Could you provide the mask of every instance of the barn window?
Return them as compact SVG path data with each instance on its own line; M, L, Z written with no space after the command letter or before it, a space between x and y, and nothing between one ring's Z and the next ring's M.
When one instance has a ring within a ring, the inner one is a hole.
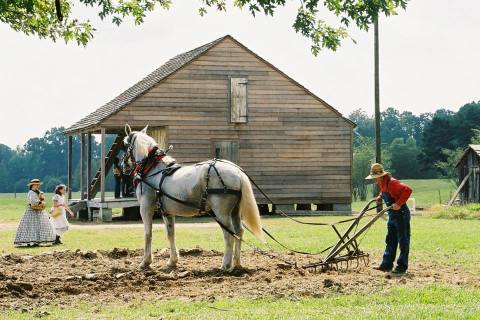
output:
M247 123L247 85L248 79L245 77L235 77L230 79L230 91L231 123Z
M218 159L223 159L231 161L237 163L238 161L238 141L215 141L212 143L213 151L213 156Z

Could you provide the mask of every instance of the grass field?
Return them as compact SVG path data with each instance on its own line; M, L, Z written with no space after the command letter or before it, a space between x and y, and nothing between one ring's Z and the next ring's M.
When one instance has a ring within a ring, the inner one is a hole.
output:
M428 180L405 180L414 190L412 195L416 200L417 207L427 208L440 203L446 203L455 189L455 185L450 180L442 179L430 179ZM0 194L0 223L9 222L17 222L23 213L23 209L25 205L26 193L17 193L16 198L15 199L13 194L8 193L6 194ZM364 201L360 201L352 203L352 209L358 211L362 209L366 202ZM46 193L47 204L50 205L52 194ZM79 198L79 193L74 193L72 198ZM114 195L111 193L107 193L107 198Z
M6 311L0 315L0 319L32 319L40 317L51 319L89 319L93 318L110 319L126 318L131 319L345 319L480 319L480 290L478 284L473 283L466 286L457 286L441 284L409 287L407 283L394 289L375 293L343 292L317 298L306 297L250 299L246 298L219 298L212 302L185 302L180 300L164 301L135 301L104 304L100 301L82 302L74 307L45 306L36 313L25 314L18 311ZM414 216L412 222L411 264L442 265L472 273L480 273L480 220L469 220L433 219L429 217ZM88 250L122 248L143 248L143 232L141 227L110 229L77 229L69 231L64 238L65 245L60 247L26 248L13 248L14 229L0 230L0 253L32 254L60 249L83 249ZM266 217L262 219L264 226L282 241L299 250L317 251L326 247L337 239L330 227L316 227L294 224L286 219ZM190 228L180 226L177 230L177 240L179 248L186 248L198 245L205 249L223 250L223 239L220 228L216 226L206 226ZM415 189L416 203L435 204L438 198L438 190L448 195L450 184L446 181L413 181L406 181ZM380 219L361 242L363 249L377 257L381 255L384 245L385 221ZM23 210L24 200L0 196L0 215L3 222L17 221ZM167 245L162 226L156 221L153 238L153 246L156 250ZM333 222L342 217L310 217L303 220ZM248 234L247 241L259 245ZM198 223L212 221L203 217ZM429 191L429 185L439 189L434 189ZM282 248L273 246L277 251Z
M434 318L465 319L480 319L480 289L473 287L447 286L441 284L410 288L401 286L392 291L363 294L359 293L339 294L318 298L272 299L218 299L214 303L204 302L162 301L141 301L104 305L100 302L83 303L76 307L61 308L57 307L46 307L40 310L53 319L88 319L93 317L105 319L127 318L132 319L312 319L341 319L348 317L359 319L430 319ZM480 243L477 238L480 231L480 221L449 220L414 217L412 221L412 235L411 264L422 263L448 265L458 269L476 273L480 272ZM55 249L111 249L115 247L141 248L143 244L142 228L126 228L103 230L73 230L65 236L65 245ZM277 218L264 218L264 225L283 241L298 249L315 251L326 246L336 238L328 228L293 225L288 221ZM177 228L178 245L183 248L198 245L204 248L222 250L224 245L219 227L203 227L194 229L184 228ZM385 221L379 220L362 242L362 248L378 257L382 253L385 228ZM12 245L13 231L0 232L0 251L4 253L11 252L30 254L53 250L52 248L14 249ZM156 228L153 243L155 248L166 247L166 241L162 229ZM9 318L33 318L35 314L24 315L18 312L9 312L2 315ZM311 220L333 221L339 217L307 218ZM248 235L247 241L254 240Z
M104 305L100 303L82 304L75 308L69 308L47 307L35 314L24 314L6 311L0 318L11 319L35 319L39 318L60 319L188 319L274 319L282 320L287 319L297 320L318 319L396 319L480 319L480 290L451 288L439 286L429 286L416 290L400 288L387 293L340 295L321 298L310 298L298 300L282 298L278 299L222 299L212 303L172 301L154 302L138 301L121 305Z

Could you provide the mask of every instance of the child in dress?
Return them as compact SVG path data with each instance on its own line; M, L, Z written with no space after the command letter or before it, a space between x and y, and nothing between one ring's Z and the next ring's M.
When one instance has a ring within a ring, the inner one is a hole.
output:
M66 186L62 184L56 187L54 192L53 201L53 206L51 212L51 217L52 223L55 229L56 234L56 238L54 244L62 244L61 240L61 236L69 229L69 224L66 215L66 210L72 219L75 215L65 203L65 198Z
M28 246L38 246L41 244L52 244L55 240L55 232L49 220L48 216L45 212L45 199L43 193L39 189L41 183L39 179L32 179L28 185L30 190L27 195L28 204L17 228L14 244L17 246L27 245Z

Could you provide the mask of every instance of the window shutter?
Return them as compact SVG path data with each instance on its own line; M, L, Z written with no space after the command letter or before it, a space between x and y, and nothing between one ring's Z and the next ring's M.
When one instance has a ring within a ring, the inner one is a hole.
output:
M231 115L231 123L247 123L247 85L248 79L245 77L230 78L230 93Z

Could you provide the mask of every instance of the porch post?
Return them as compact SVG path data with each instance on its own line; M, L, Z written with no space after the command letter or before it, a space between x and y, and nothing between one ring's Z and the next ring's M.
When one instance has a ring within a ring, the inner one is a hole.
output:
M101 128L101 179L101 183L100 187L101 195L101 203L105 202L105 178L106 174L105 169L106 154L105 141L106 140L105 133L105 128Z
M91 195L92 165L92 134L88 132L87 140L88 144L87 155L87 199L89 200L91 199Z
M81 201L85 199L84 195L85 187L85 134L81 132L81 139L80 158L80 189L81 197L80 195Z
M72 152L73 138L70 134L68 137L67 157L67 165L68 179L67 184L68 184L67 188L68 192L68 199L71 200L72 198Z

